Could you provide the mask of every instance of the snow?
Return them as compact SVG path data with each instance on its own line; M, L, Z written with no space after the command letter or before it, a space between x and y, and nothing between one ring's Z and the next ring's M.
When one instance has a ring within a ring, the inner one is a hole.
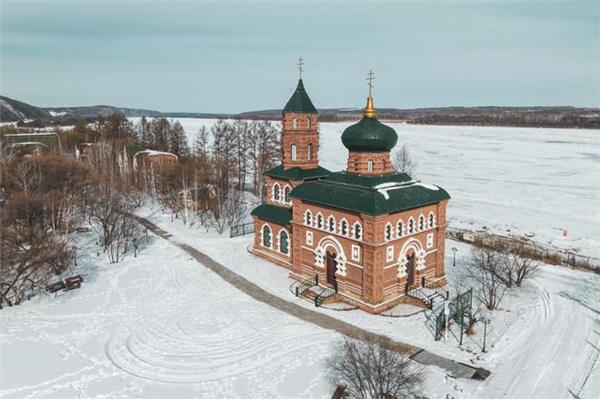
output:
M331 397L332 390L323 371L324 361L341 335L309 324L253 299L228 284L166 240L150 236L135 259L130 252L121 264L108 264L105 255L98 251L93 233L80 236L77 273L84 275L82 289L37 297L21 305L0 310L0 397ZM391 312L397 316L371 315L358 310L315 309L312 304L291 294L288 271L246 252L253 235L230 239L197 226L189 227L153 206L139 211L172 234L172 240L188 243L273 294L297 304L449 358L490 369L493 373L485 382L453 378L437 367L426 368L425 397L600 397L600 276L560 267L545 266L529 286L510 292L497 311L486 314L490 319L486 353L482 353L483 329L480 323L473 337L465 336L463 347L458 346L458 329L454 326L446 341L433 341L431 313L400 309ZM417 126L393 123L401 142L407 143L418 164L416 179L441 185L452 195L448 210L452 227L478 229L485 225L497 233L535 233L535 240L581 249L584 254L599 255L598 221L600 141L599 131L543 129ZM322 146L320 155L323 166L336 171L344 168L346 152L339 144L342 130L351 123L321 123ZM447 241L446 266L451 290L461 281L458 267L453 267L451 247L457 247L457 265L463 265L471 247L463 243ZM180 119L191 141L201 126L212 124L215 120ZM567 238L560 237L564 228L570 232ZM384 186L378 190L392 190L395 186Z
M378 185L374 187L379 193L383 195L386 200L389 200L389 191L402 189L414 186L421 186L430 190L435 190L435 191L439 190L439 187L432 185L423 184L423 183L412 180L407 182L389 182Z
M49 114L54 117L58 116L62 116L67 115L67 112L63 111L64 112L50 111L49 110Z
M501 234L532 235L535 241L565 249L572 249L584 255L600 258L600 208L600 130L536 128L489 127L412 125L403 123L389 123L396 131L399 138L397 147L406 144L417 165L415 179L442 187L450 193L451 199L448 208L449 227L476 230L486 227L487 232ZM321 145L319 155L321 165L333 171L344 170L346 166L347 151L341 144L341 134L353 121L332 123L320 123ZM181 122L192 144L202 126L209 128L217 120L207 119L181 118ZM562 236L566 229L567 237Z
M503 299L500 309L486 314L491 320L488 330L487 344L488 352L483 354L483 326L479 324L473 337L464 336L464 346L458 347L459 328L454 327L447 341L433 341L433 315L429 311L420 313L404 312L408 316L394 317L370 315L359 310L338 311L331 307L316 310L361 327L426 349L431 352L470 364L482 366L492 371L492 376L484 383L447 377L444 373L428 367L427 397L444 397L448 394L457 397L568 397L570 391L584 397L598 397L600 393L600 363L599 359L600 337L597 327L600 322L600 276L554 266L544 266L540 274L530 285L518 290L513 290ZM154 209L146 209L143 214L171 233L175 240L194 246L269 292L310 309L315 310L311 302L295 298L289 289L291 281L286 270L241 250L252 245L252 235L225 240L220 236L196 227L186 227L179 219L172 223L169 215ZM462 280L458 270L453 264L451 248L457 247L457 265L464 265L470 249L469 245L448 240L446 246L446 267L449 283L448 287L453 293Z
M79 256L84 282L81 289L49 296L41 296L19 306L0 310L0 397L297 397L329 397L331 389L321 373L324 359L340 335L311 325L254 300L226 283L168 242L151 236L150 242L145 244L136 258L130 253L121 264L108 264L104 254L96 255L96 245L88 244L87 256ZM91 234L86 241L94 243Z

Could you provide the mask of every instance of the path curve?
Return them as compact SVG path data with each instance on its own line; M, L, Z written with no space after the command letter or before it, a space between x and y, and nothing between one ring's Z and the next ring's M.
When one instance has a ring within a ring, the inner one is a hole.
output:
M216 261L204 253L189 245L173 240L171 234L143 217L133 215L143 226L158 236L170 242L187 253L202 265L215 273L224 280L246 294L259 301L295 317L323 328L336 331L346 336L356 339L373 341L385 348L395 351L408 353L412 358L425 365L435 365L447 370L457 377L466 378L472 378L478 368L436 355L431 354L422 348L394 340L384 335L374 333L316 311L311 310L290 302L270 293Z

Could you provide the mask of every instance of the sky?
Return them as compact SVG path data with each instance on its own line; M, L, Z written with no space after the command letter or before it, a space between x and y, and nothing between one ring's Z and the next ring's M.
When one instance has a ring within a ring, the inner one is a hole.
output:
M503 105L508 106L549 105L600 106L600 1L355 1L272 1L44 0L0 0L0 94L38 106L68 106L102 104L169 111L234 113L253 110L282 108L295 87L298 77L297 58L304 57L304 85L317 108L362 107L367 93L366 75L370 68L375 72L374 99L377 107L411 108L418 107Z

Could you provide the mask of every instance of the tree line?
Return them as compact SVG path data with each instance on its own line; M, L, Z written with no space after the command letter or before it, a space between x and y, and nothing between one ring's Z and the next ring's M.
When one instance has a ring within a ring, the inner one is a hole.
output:
M279 131L277 126L269 122L217 121L210 127L201 127L191 147L181 123L163 118L148 119L143 118L135 124L118 114L106 118L99 117L92 123L78 123L71 129L57 131L62 143L63 153L48 153L31 157L17 157L8 146L0 146L0 307L15 305L44 290L48 283L71 270L78 242L75 233L83 227L89 227L96 235L99 248L111 263L117 263L139 245L140 227L133 215L137 208L150 201L169 211L173 218L182 218L186 224L202 226L222 233L228 225L241 223L246 214L248 197L259 197L262 192L262 173L279 162ZM132 159L124 155L124 148L131 145L176 154L179 162L171 164L141 163L134 169ZM83 143L89 144L83 156L77 160L75 148ZM14 128L2 127L0 131L0 145L3 134L20 132Z

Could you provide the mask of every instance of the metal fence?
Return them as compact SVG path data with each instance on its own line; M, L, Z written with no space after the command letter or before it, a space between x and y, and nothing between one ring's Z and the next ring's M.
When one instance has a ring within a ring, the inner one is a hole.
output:
M241 236L255 232L254 223L246 223L244 224L234 225L230 226L230 238Z
M462 324L467 311L472 308L473 289L472 288L462 293L460 293L452 300L448 302L448 319L458 321ZM446 325L446 311L445 307L441 307L435 321L436 325L436 338L439 338Z
M560 264L567 265L588 270L593 272L600 273L600 258L583 255L569 250L561 249L556 247L540 244L522 236L506 236L484 232L480 232L463 229L450 228L448 227L446 231L446 236L453 239L464 242L482 246L495 247L503 245L508 246L514 245L517 241L524 245L523 249L527 252L526 256L539 259L550 264Z

